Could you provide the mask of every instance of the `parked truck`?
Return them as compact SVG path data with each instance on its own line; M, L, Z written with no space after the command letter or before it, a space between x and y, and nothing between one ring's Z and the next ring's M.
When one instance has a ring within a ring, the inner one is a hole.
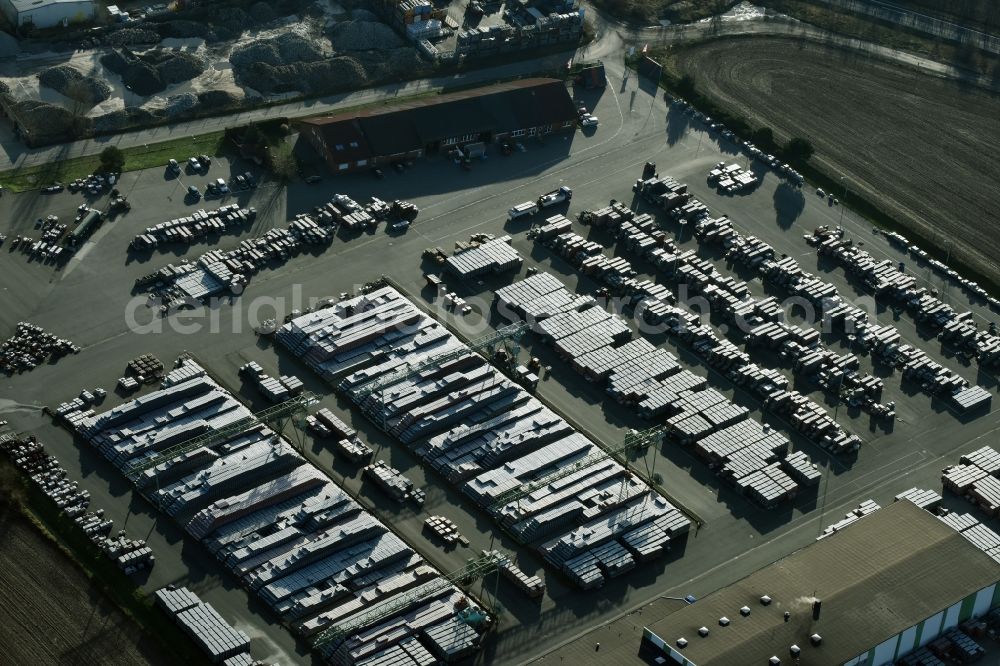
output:
M567 186L563 186L558 189L544 194L536 201L539 208L547 208L561 203L570 201L572 197L572 190Z
M511 208L508 212L508 220L512 221L516 219L533 215L539 211L539 204L533 201L526 201Z

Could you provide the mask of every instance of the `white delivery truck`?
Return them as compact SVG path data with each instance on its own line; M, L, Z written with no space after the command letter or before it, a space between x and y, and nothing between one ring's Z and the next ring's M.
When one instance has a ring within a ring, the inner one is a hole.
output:
M526 201L511 208L508 212L508 220L510 221L533 215L539 211L539 207L537 203L532 201Z

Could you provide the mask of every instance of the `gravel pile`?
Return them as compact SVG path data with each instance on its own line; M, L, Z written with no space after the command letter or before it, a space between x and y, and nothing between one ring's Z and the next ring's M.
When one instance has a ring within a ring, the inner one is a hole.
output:
M92 126L95 133L109 133L119 131L127 127L128 117L124 110L115 110L96 117L92 118Z
M159 43L161 39L159 32L149 29L125 28L107 35L104 39L106 44L115 48L127 46L155 44Z
M198 104L198 95L189 92L171 96L167 100L163 112L170 117L177 117L185 114L195 108Z
M358 88L367 84L368 80L365 68L357 59L347 56L341 56L318 62L300 63L289 65L274 66L264 63L256 63L238 70L244 84L266 94L293 92L301 92L305 94L318 94Z
M386 24L379 22L354 20L335 24L329 31L329 37L335 50L342 52L348 51L387 50L404 46L402 39Z
M356 21L375 22L379 22L380 20L378 16L373 12L369 10L361 8L357 8L352 10L350 14L352 20Z
M256 23L260 25L268 23L276 19L277 15L269 4L262 2L257 2L249 8L248 12L250 16Z
M398 80L401 76L412 77L419 77L425 74L432 74L431 70L426 61L421 60L414 49L407 47L403 47L387 51L377 51L357 52L352 55L362 66L370 83Z
M197 96L199 104L206 109L222 109L240 106L242 102L242 98L232 92L220 90L200 92Z
M79 70L67 65L60 65L45 70L36 76L41 84L80 103L91 107L108 99L111 95L112 89L105 81L92 77L83 75Z
M280 66L319 61L323 59L324 54L312 41L296 33L287 33L275 38L255 40L239 46L233 49L230 55L230 62L237 68L245 68L255 65L261 64L273 66Z
M155 25L156 29L163 38L204 38L208 41L215 41L215 36L210 26L205 23L195 21L183 20L173 20L169 21L159 22L150 25Z
M135 93L144 96L152 95L163 91L168 85L191 80L205 71L206 67L205 62L199 57L188 52L168 50L156 50L143 54L137 54L127 49L121 49L102 56L101 61L104 66L122 77L124 85Z
M20 124L34 141L42 143L48 140L58 140L72 135L75 119L72 113L63 107L36 100L22 100L15 104L14 110Z
M243 32L256 26L255 20L243 9L232 7L213 9L209 14L209 20L218 39L224 41L238 38Z
M151 57L164 83L168 85L191 80L202 74L206 68L206 64L203 59L189 52L166 51L154 52L143 57Z

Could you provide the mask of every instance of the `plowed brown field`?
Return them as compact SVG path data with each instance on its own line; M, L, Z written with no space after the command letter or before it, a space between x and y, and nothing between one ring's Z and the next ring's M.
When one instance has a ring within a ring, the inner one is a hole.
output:
M98 591L66 556L15 511L5 511L0 507L0 612L0 643L3 647L0 663L39 666L45 665L144 666L148 664L167 664L166 660L156 656L155 648L134 623L124 616Z
M809 138L817 151L811 162L836 180L845 175L850 190L859 193L897 221L939 247L952 240L951 256L969 265L995 283L1000 283L1000 95L818 43L763 36L709 41L676 51L667 66L676 71L693 75L698 90L724 106L749 118L752 126L771 126L779 141L795 135Z

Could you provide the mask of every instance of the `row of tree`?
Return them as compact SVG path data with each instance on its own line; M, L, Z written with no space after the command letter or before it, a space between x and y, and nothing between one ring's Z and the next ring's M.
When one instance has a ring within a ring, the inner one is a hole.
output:
M776 140L772 129L768 127L752 128L745 118L726 112L697 91L694 78L686 73L671 86L678 94L693 102L696 106L726 125L738 135L747 138L763 151L780 155L790 162L802 164L809 160L816 150L808 139L801 137L792 137L782 146Z

